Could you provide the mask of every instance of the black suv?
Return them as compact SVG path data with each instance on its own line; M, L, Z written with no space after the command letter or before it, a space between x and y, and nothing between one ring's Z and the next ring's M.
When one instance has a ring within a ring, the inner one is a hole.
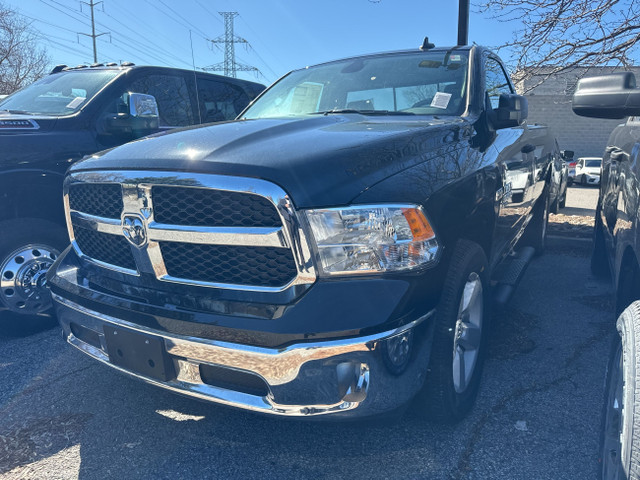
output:
M172 132L126 145L73 165L65 181L64 201L72 246L62 254L47 275L65 340L96 359L148 382L195 397L260 412L282 415L340 418L370 415L397 409L417 396L424 411L445 422L460 419L473 403L480 380L493 296L506 301L529 258L544 248L553 164L560 160L556 142L545 126L526 126L527 104L515 91L499 57L482 47L430 48L427 41L424 49L348 58L291 72L265 91L236 121Z
M51 300L44 286L44 275L55 258L69 244L61 199L63 178L69 166L87 154L114 147L148 134L176 127L233 119L264 89L264 85L211 74L169 68L112 64L108 66L68 68L57 67L53 73L0 101L0 316L4 320L12 313L32 316L44 313L51 309Z
M623 120L610 135L603 157L599 196L596 210L593 249L590 267L595 275L611 276L614 284L617 333L614 337L607 375L601 439L601 479L637 478L640 461L640 446L637 441L637 430L640 420L640 247L638 241L640 213L640 162L640 89L636 88L636 78L630 71L615 74L586 78L579 81L573 101L573 112L583 116Z

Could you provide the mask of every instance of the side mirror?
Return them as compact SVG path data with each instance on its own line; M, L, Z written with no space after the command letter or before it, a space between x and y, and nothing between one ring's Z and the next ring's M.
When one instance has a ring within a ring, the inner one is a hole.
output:
M575 152L570 150L564 150L561 152L562 158L564 158L566 160L570 160L574 158Z
M154 96L152 95L136 93L129 93L129 112L132 117L143 118L158 119L159 116L157 102Z
M110 116L106 120L105 129L108 133L119 137L134 138L138 138L156 132L159 127L159 118L157 102L154 96L145 94L134 93L130 93L126 96L126 107L123 112Z
M523 96L515 94L501 94L499 98L499 103L498 108L493 109L490 115L492 124L496 130L505 128L516 127L522 124L526 119L528 115L528 100Z
M580 79L573 97L572 108L575 113L581 116L598 118L621 119L627 116L633 116L640 115L640 89L636 89L636 80L633 72L621 72L612 74Z

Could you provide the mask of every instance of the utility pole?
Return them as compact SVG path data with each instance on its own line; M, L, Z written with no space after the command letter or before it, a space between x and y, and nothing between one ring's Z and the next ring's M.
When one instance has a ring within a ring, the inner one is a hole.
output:
M224 62L204 67L203 70L208 71L223 71L225 76L236 78L238 71L248 71L261 72L255 67L246 65L236 62L235 57L235 43L250 45L244 38L239 37L234 34L234 18L239 14L236 12L217 12L224 17L225 34L209 41L213 44L219 44L223 43L225 47L224 56Z
M468 45L469 18L470 0L459 0L459 7L458 30L458 41L457 45Z
M83 33L78 33L78 35L84 35L92 38L93 44L93 51L94 63L97 63L97 51L96 38L100 36L109 34L111 33L107 32L96 34L95 32L95 28L94 7L104 2L101 1L95 3L94 0L90 0L89 3L83 1L79 2L86 5L90 7L91 15L91 24L92 32L91 34Z

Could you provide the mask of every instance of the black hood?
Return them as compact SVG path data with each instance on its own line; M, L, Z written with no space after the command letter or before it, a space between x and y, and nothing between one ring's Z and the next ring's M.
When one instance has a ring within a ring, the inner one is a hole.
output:
M262 178L276 183L289 193L298 207L324 206L346 204L363 191L391 175L429 159L439 148L456 140L461 126L467 122L458 117L442 120L426 117L379 117L351 114L347 115L321 115L290 119L266 119L235 121L203 127L184 129L139 140L77 163L71 170L174 170Z

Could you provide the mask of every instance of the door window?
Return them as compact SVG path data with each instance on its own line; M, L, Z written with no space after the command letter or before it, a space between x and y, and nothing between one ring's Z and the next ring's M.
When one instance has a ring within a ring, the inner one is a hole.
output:
M200 113L203 123L215 122L234 119L246 106L250 100L248 96L242 88L228 83L209 79L198 78L197 81L200 106Z
M513 93L508 77L500 64L492 58L488 58L486 64L486 79L485 83L486 87L486 91L490 99L492 108L496 109L499 105L499 100L500 94L509 94Z
M168 127L187 126L196 123L192 110L192 106L186 81L184 77L176 75L153 74L141 77L133 81L128 90L129 92L153 95L157 101L159 113L159 126Z

